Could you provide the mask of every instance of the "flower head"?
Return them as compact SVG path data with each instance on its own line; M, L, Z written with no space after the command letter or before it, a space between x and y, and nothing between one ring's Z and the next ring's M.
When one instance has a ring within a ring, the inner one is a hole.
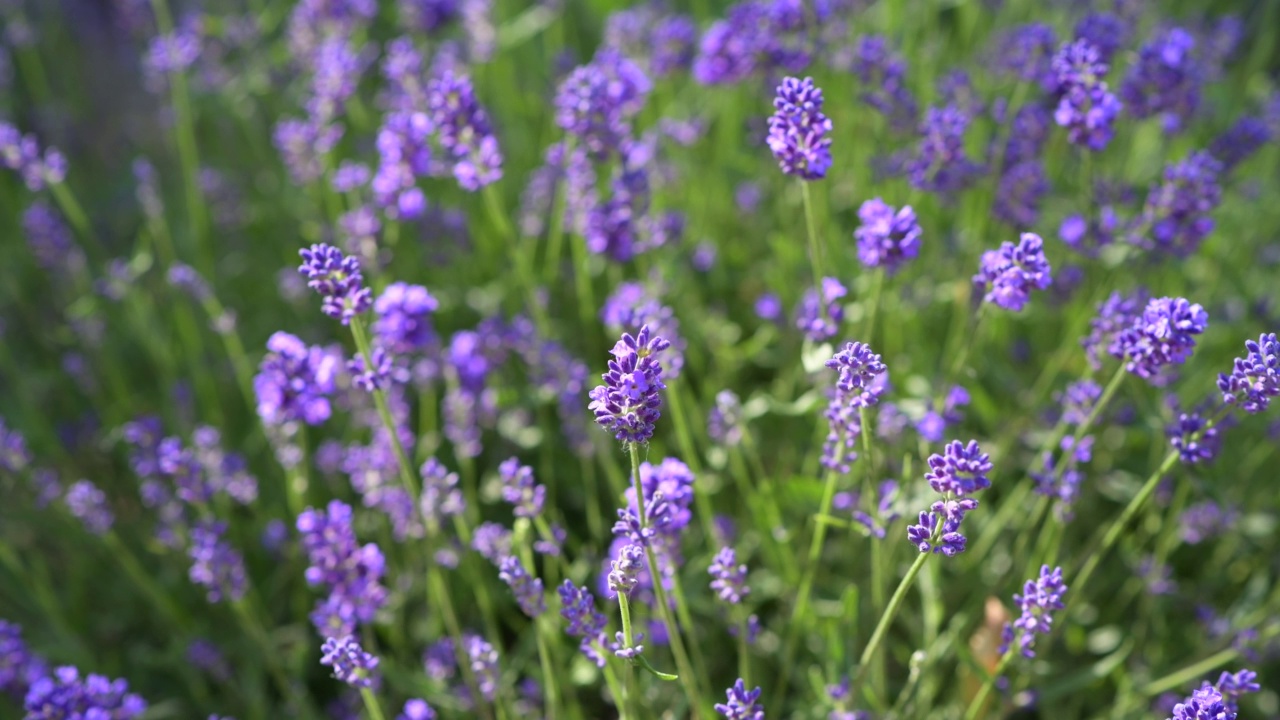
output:
M114 523L114 514L108 505L105 493L89 480L81 480L68 487L64 500L70 513L81 521L89 532L98 535L104 535L109 531Z
M264 422L275 425L298 421L317 426L329 418L331 411L329 396L334 392L338 363L337 358L318 347L308 347L298 338L285 332L276 332L269 338L267 345L269 352L263 359L253 383L258 404L257 411Z
M399 354L425 350L438 341L429 317L438 309L438 301L422 286L397 282L389 285L376 300L373 306L376 318L372 329L379 342L393 352Z
M530 618L535 618L545 612L546 608L543 592L543 584L541 579L532 577L518 558L514 556L506 556L499 565L499 578L510 587L522 611Z
M364 688L375 688L380 680L378 673L379 659L363 649L358 641L352 635L339 638L330 637L326 639L321 647L322 653L321 664L332 667L335 678L353 687Z
M308 280L308 285L323 297L322 311L329 316L342 320L344 325L349 323L351 318L368 310L372 304L371 289L364 287L359 261L354 257L345 255L335 247L321 243L299 250L304 262L298 269Z
M715 704L714 709L728 720L765 720L764 705L758 702L762 690L758 687L748 692L743 681L740 677L732 687L726 691L727 702Z
M665 389L662 379L663 368L656 355L670 346L666 340L651 333L646 324L635 337L625 332L611 352L615 358L608 363L609 371L602 376L605 384L596 387L589 394L591 401L589 408L594 413L597 424L613 433L616 438L623 442L645 443L652 437L656 422L660 416L661 397L658 392Z
M847 288L836 279L831 277L822 278L821 288L811 288L806 290L796 314L796 326L805 333L806 337L815 342L822 342L835 336L844 318L844 309L839 300L847 295Z
M1218 386L1223 396L1223 403L1237 405L1247 413L1254 414L1265 411L1274 397L1280 396L1280 344L1275 333L1261 335L1257 341L1249 340L1245 343L1246 355L1235 359L1231 374L1219 374Z
M808 180L823 179L832 161L830 150L832 123L822 112L823 100L822 91L813 84L812 78L785 77L778 87L774 102L775 112L769 120L767 143L784 173Z
M645 565L645 551L642 545L634 544L629 544L622 547L617 556L611 563L611 570L607 577L609 591L619 595L629 595L639 582L639 575Z
M1196 344L1194 336L1203 333L1207 326L1208 317L1201 305L1191 303L1183 298L1162 297L1150 300L1140 316L1134 319L1131 325L1116 336L1109 349L1112 355L1124 359L1128 371L1146 379L1151 379L1167 366L1184 363L1190 356Z
M735 550L731 547L724 547L718 552L709 568L709 572L713 578L710 584L711 588L722 601L731 604L739 604L750 592L750 588L746 585L748 569L746 565L737 563Z
M1000 651L1003 655L1016 636L1022 654L1026 657L1034 657L1033 645L1037 634L1048 634L1051 628L1053 611L1063 609L1062 597L1067 589L1062 578L1062 569L1058 566L1051 571L1048 565L1044 565L1041 569L1039 578L1026 581L1022 594L1013 595L1014 602L1021 608L1021 616L1003 629L1004 645Z
M854 232L859 260L865 267L883 267L888 274L892 275L917 256L922 232L913 209L908 205L896 210L878 198L863 202L858 211L860 225Z
M1063 45L1052 61L1057 80L1059 100L1054 113L1054 120L1060 126L1067 128L1069 142L1096 151L1104 149L1114 134L1114 124L1123 106L1114 94L1110 92L1104 78L1110 67L1102 59L1097 48L1088 40L1080 39Z
M973 277L974 284L985 291L984 300L1012 311L1021 311L1029 300L1031 291L1047 289L1052 281L1051 269L1044 254L1042 238L1032 233L1022 233L1018 245L1005 241L998 250L987 251L982 255L980 272Z

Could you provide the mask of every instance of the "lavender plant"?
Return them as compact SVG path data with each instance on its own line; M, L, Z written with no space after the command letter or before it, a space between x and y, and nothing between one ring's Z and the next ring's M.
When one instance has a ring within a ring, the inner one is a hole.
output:
M0 272L0 491L0 718L110 720L162 717L424 720L546 718L927 718L1072 717L1226 719L1276 716L1280 642L1274 466L1280 374L1276 288L1280 119L1276 3L915 3L785 0L496 3L491 0L0 1L0 213L12 250Z

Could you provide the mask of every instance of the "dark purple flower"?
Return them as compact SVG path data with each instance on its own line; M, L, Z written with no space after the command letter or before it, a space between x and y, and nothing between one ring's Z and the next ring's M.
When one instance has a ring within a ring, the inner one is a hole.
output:
M1087 358L1091 367L1096 370L1102 367L1100 356L1105 352L1110 352L1121 333L1129 329L1139 317L1148 300L1148 296L1145 290L1140 289L1128 295L1115 291L1097 307L1097 314L1091 322L1090 334L1081 340Z
M401 713L397 716L396 720L436 720L436 714L426 701L416 698L406 700Z
M349 635L338 638L330 637L325 640L321 648L322 652L321 664L332 667L335 679L354 687L363 688L375 688L381 680L378 674L379 659L371 654L363 650L358 640Z
M514 514L518 517L536 517L542 513L546 490L545 486L536 482L532 467L521 465L518 458L512 457L502 463L499 468L499 475L503 484L502 492L504 500L514 506Z
M1017 229L1023 229L1035 226L1039 220L1041 200L1050 188L1042 163L1038 159L1010 166L1001 178L996 194L994 209L995 215Z
M1031 23L1013 28L1005 34L1000 43L997 58L999 69L1016 77L1025 82L1037 83L1047 90L1053 86L1054 78L1052 63L1056 41L1055 33L1050 26L1042 23Z
M839 374L836 387L842 403L855 407L870 407L877 404L879 395L885 390L882 375L888 371L879 354L875 354L868 345L860 342L849 342L825 363L826 367L837 370Z
M365 356L360 353L355 354L347 363L347 368L352 376L352 382L357 388L370 393L380 389L386 389L393 380L400 381L407 379L407 372L397 373L392 357L382 346L374 346L370 353L372 368L366 369Z
M893 275L918 254L922 232L913 209L908 205L896 210L877 197L862 203L858 212L860 224L854 233L859 261L866 267L883 267L888 275Z
M830 148L832 140L827 136L832 130L832 122L822 113L823 99L822 91L813 84L812 78L785 77L778 87L774 103L775 111L769 120L767 143L784 173L806 180L823 179L832 162Z
M746 584L748 570L746 565L737 563L735 550L731 547L724 547L718 552L709 568L709 572L713 578L710 584L711 588L722 601L731 604L739 604L750 592L750 587Z
M964 135L972 118L954 105L940 107L929 107L919 127L920 139L915 155L908 159L905 169L912 186L918 189L947 196L962 190L983 172L983 168L965 156Z
M998 250L987 251L982 255L980 272L973 277L973 283L986 293L983 300L1012 311L1021 311L1029 300L1031 291L1048 288L1052 281L1051 269L1044 254L1042 238L1034 233L1022 233L1018 245L1005 241Z
M1178 420L1166 427L1166 434L1174 449L1178 451L1180 461L1187 464L1197 464L1212 461L1217 455L1221 447L1220 431L1218 427L1209 425L1207 419L1198 412L1181 413Z
M1063 582L1061 567L1056 567L1051 571L1047 564L1041 567L1039 578L1026 581L1022 595L1015 594L1012 599L1021 609L1020 617L1004 627L1001 654L1005 653L1016 637L1020 651L1026 658L1036 657L1033 648L1036 634L1048 634L1051 629L1053 611L1064 609L1062 598L1068 588Z
M743 437L744 423L741 403L737 395L730 390L722 390L715 396L715 404L709 412L707 424L708 435L716 444L728 447L734 447L741 443Z
M196 638L188 644L185 656L188 662L214 679L225 683L230 677L230 669L222 652L213 642L203 638Z
M609 371L602 376L605 384L596 387L589 394L591 401L589 408L594 414L598 424L624 443L645 443L652 437L660 412L663 369L656 355L670 346L662 337L651 336L649 327L645 324L635 337L626 332L610 353L615 357L609 361Z
M759 687L748 692L743 680L739 678L732 687L726 691L727 702L715 704L714 709L728 720L765 720L764 706L758 701L762 691Z
M379 155L379 164L371 183L375 202L391 217L411 219L419 217L426 211L426 200L421 189L417 187L417 179L432 174L434 167L429 140L435 128L429 116L421 111L397 111L387 114L377 136L376 145Z
M1240 696L1247 693L1261 692L1261 686L1256 682L1257 674L1249 669L1241 669L1235 673L1223 672L1215 686L1222 694L1228 712L1238 712L1237 702Z
M1192 34L1181 28L1173 27L1159 33L1143 46L1121 88L1121 92L1130 111L1137 119L1163 115L1165 132L1175 132L1183 128L1199 105L1201 78L1200 59L1193 55L1196 42Z
M234 602L243 598L247 583L246 573L242 556L225 538L227 527L225 522L202 522L191 529L191 544L188 553L192 563L189 573L191 581L206 588L208 601L215 604L227 598Z
M453 160L453 173L462 189L473 192L502 178L503 158L486 112L477 100L469 76L457 75L447 69L428 82L426 90L428 113L441 145Z
M1114 94L1110 92L1104 78L1110 67L1101 58L1097 48L1083 38L1063 45L1053 60L1059 99L1053 118L1057 124L1068 129L1068 138L1071 143L1096 151L1103 150L1114 134L1114 123L1123 106Z
M590 64L579 67L563 81L557 91L555 102L557 125L576 139L576 143L596 159L602 159L612 152L618 151L625 139L631 136L630 119L641 109L653 85L641 69L615 49L605 47L601 49Z
M70 232L59 212L43 200L34 200L22 214L21 223L30 249L37 262L46 272L73 275L81 271L85 263L83 253L74 243Z
M993 467L989 460L989 456L981 451L976 441L971 440L967 445L958 441L953 441L946 446L943 455L933 454L928 460L929 471L924 475L932 488L940 494L961 497L980 491L990 486L990 482L986 475Z
M546 608L542 580L531 576L519 559L514 556L506 556L499 565L499 578L510 587L522 611L528 617L535 618L545 612Z
M322 311L327 315L341 320L345 326L351 318L368 310L372 304L371 290L364 286L359 263L356 258L345 255L335 247L321 243L299 251L304 263L299 268L299 272L308 279L308 285L323 297Z
M578 588L567 578L559 589L562 604L561 615L567 622L566 633L581 640L580 648L585 655L599 666L603 666L605 658L599 650L609 642L605 631L608 619L596 610L594 597L586 587Z
M309 585L322 587L329 592L328 598L318 603L310 618L322 636L330 637L352 633L358 623L369 623L387 600L387 591L380 584L386 563L377 546L371 543L359 547L352 525L352 508L341 501L333 500L324 511L309 508L298 516L297 525L301 543L310 562L305 574Z
M1241 118L1227 130L1216 138L1209 147L1209 151L1222 165L1224 171L1229 171L1261 149L1272 137L1272 132L1262 118L1247 116Z
M918 106L906 83L907 66L904 60L890 48L888 42L884 37L875 35L857 37L849 51L848 67L858 78L861 84L860 99L884 115L894 127L912 127L918 120Z
M320 179L324 172L324 157L336 146L342 135L342 126L286 118L276 123L273 134L273 143L282 158L291 178L299 185L305 185Z
M1174 706L1170 720L1235 720L1236 713L1227 711L1222 693L1216 688L1212 686L1206 686L1196 690L1182 702L1178 703Z
M300 421L317 426L329 418L331 411L329 397L334 391L338 359L317 346L307 347L298 337L282 332L272 334L267 344L269 353L264 357L254 381L254 387L258 403L257 410L263 421L271 425Z
M128 692L128 683L123 679L112 680L100 675L91 674L81 677L77 669L69 666L55 668L52 673L32 681L25 697L26 720L132 720L146 712L147 704L140 696Z
M1102 62L1109 63L1114 56L1126 43L1131 29L1128 22L1116 14L1104 12L1094 12L1086 15L1075 25L1074 38L1088 41L1097 51Z
M796 314L796 327L804 332L805 336L815 342L822 342L830 339L836 335L844 318L844 309L839 300L847 295L847 289L836 278L828 277L822 279L821 295L814 287L806 290Z
M89 480L80 480L68 487L64 500L71 515L80 520L88 531L96 535L103 535L110 531L114 522L114 515L108 505L105 493Z
M1192 304L1184 298L1163 297L1151 299L1140 316L1136 317L1128 328L1117 334L1108 349L1113 356L1124 359L1128 371L1149 380L1169 365L1183 364L1190 356L1196 344L1194 336L1203 333L1207 326L1208 316L1200 304Z
M429 317L438 309L438 302L425 287L398 282L387 286L374 303L375 320L373 326L373 331L378 340L392 352L402 354L425 350L436 345L438 339Z
M1219 374L1218 387L1222 394L1224 403L1237 405L1247 413L1256 414L1266 410L1272 398L1280 396L1280 344L1275 333L1260 335L1258 341L1248 340L1245 344L1246 354L1234 360L1231 374Z
M1152 186L1147 198L1136 230L1131 233L1131 242L1146 247L1152 247L1177 257L1186 257L1194 253L1216 226L1211 214L1222 201L1222 190L1219 180L1222 170L1222 164L1209 153L1201 151L1193 154L1184 160L1166 166L1161 182Z

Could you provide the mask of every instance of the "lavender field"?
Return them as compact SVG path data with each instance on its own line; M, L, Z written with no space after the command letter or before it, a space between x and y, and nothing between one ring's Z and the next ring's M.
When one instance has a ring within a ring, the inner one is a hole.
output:
M0 0L0 717L28 720L613 720L1265 719L1280 713L1280 1L1090 0L323 0Z

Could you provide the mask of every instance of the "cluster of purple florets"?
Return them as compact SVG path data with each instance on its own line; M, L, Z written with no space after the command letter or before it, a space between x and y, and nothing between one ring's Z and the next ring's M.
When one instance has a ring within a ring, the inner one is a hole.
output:
M1031 292L1048 288L1052 281L1051 269L1044 253L1043 240L1033 233L1023 233L1017 245L1005 241L999 249L984 252L979 273L973 277L974 284L985 293L984 300L1012 311L1021 311L1029 301Z
M355 257L346 255L333 246L321 243L299 251L304 263L299 267L299 271L308 281L307 285L323 297L322 311L331 317L341 320L344 325L349 324L352 318L367 311L372 305L372 291L364 285L359 261Z
M298 516L296 527L310 564L305 573L308 584L323 589L328 593L326 598L318 602L311 615L312 621L320 635L331 638L352 635L359 625L371 623L376 613L387 601L387 590L381 584L386 562L376 544L358 545L352 523L352 507L340 501L334 500L323 510L309 508Z
M1029 658L1036 656L1033 649L1036 636L1048 634L1052 626L1053 612L1064 608L1062 599L1068 587L1063 583L1062 568L1056 567L1051 570L1048 565L1043 565L1038 578L1027 580L1022 593L1013 595L1014 602L1021 610L1020 617L1003 627L1001 653L1006 653L1016 638L1020 653Z
M1196 345L1195 336L1202 334L1207 327L1208 317L1201 305L1191 303L1183 298L1162 297L1150 300L1143 311L1132 320L1129 326L1115 335L1108 350L1111 354L1122 359L1129 372L1149 380L1167 367L1184 363L1190 356Z
M770 117L767 143L783 172L807 180L823 179L832 162L830 149L832 141L828 135L832 130L831 120L822 113L823 99L822 91L814 85L812 78L786 77L778 87L774 101L775 113Z
M614 434L616 439L625 443L646 443L652 436L660 413L663 369L657 355L670 346L666 340L651 333L647 324L634 336L625 332L611 352L615 358L608 363L609 371L602 376L604 383L590 391L591 402L589 408L594 414L598 425Z
M908 205L896 210L878 198L863 202L858 212L860 224L854 233L859 261L867 267L882 267L891 276L919 254L922 231L913 209Z
M858 457L855 447L863 431L861 410L876 405L880 397L888 388L887 366L883 363L879 354L874 353L867 344L859 342L849 342L825 364L839 373L836 385L831 392L825 415L829 427L824 443L821 463L829 470L843 474L850 472L853 463Z
M931 487L944 497L934 503L930 512L920 512L919 523L908 527L908 538L922 553L931 552L951 556L965 551L967 539L959 530L965 515L977 507L978 501L969 496L990 486L990 481L986 475L993 467L987 454L982 452L976 441L971 440L967 445L959 441L953 441L946 446L942 455L934 454L928 458L929 470L925 476Z
M1104 78L1109 69L1096 47L1088 40L1082 39L1063 45L1053 60L1059 98L1054 115L1055 123L1068 129L1068 138L1073 143L1097 151L1104 149L1114 134L1114 124L1123 106L1109 90Z

